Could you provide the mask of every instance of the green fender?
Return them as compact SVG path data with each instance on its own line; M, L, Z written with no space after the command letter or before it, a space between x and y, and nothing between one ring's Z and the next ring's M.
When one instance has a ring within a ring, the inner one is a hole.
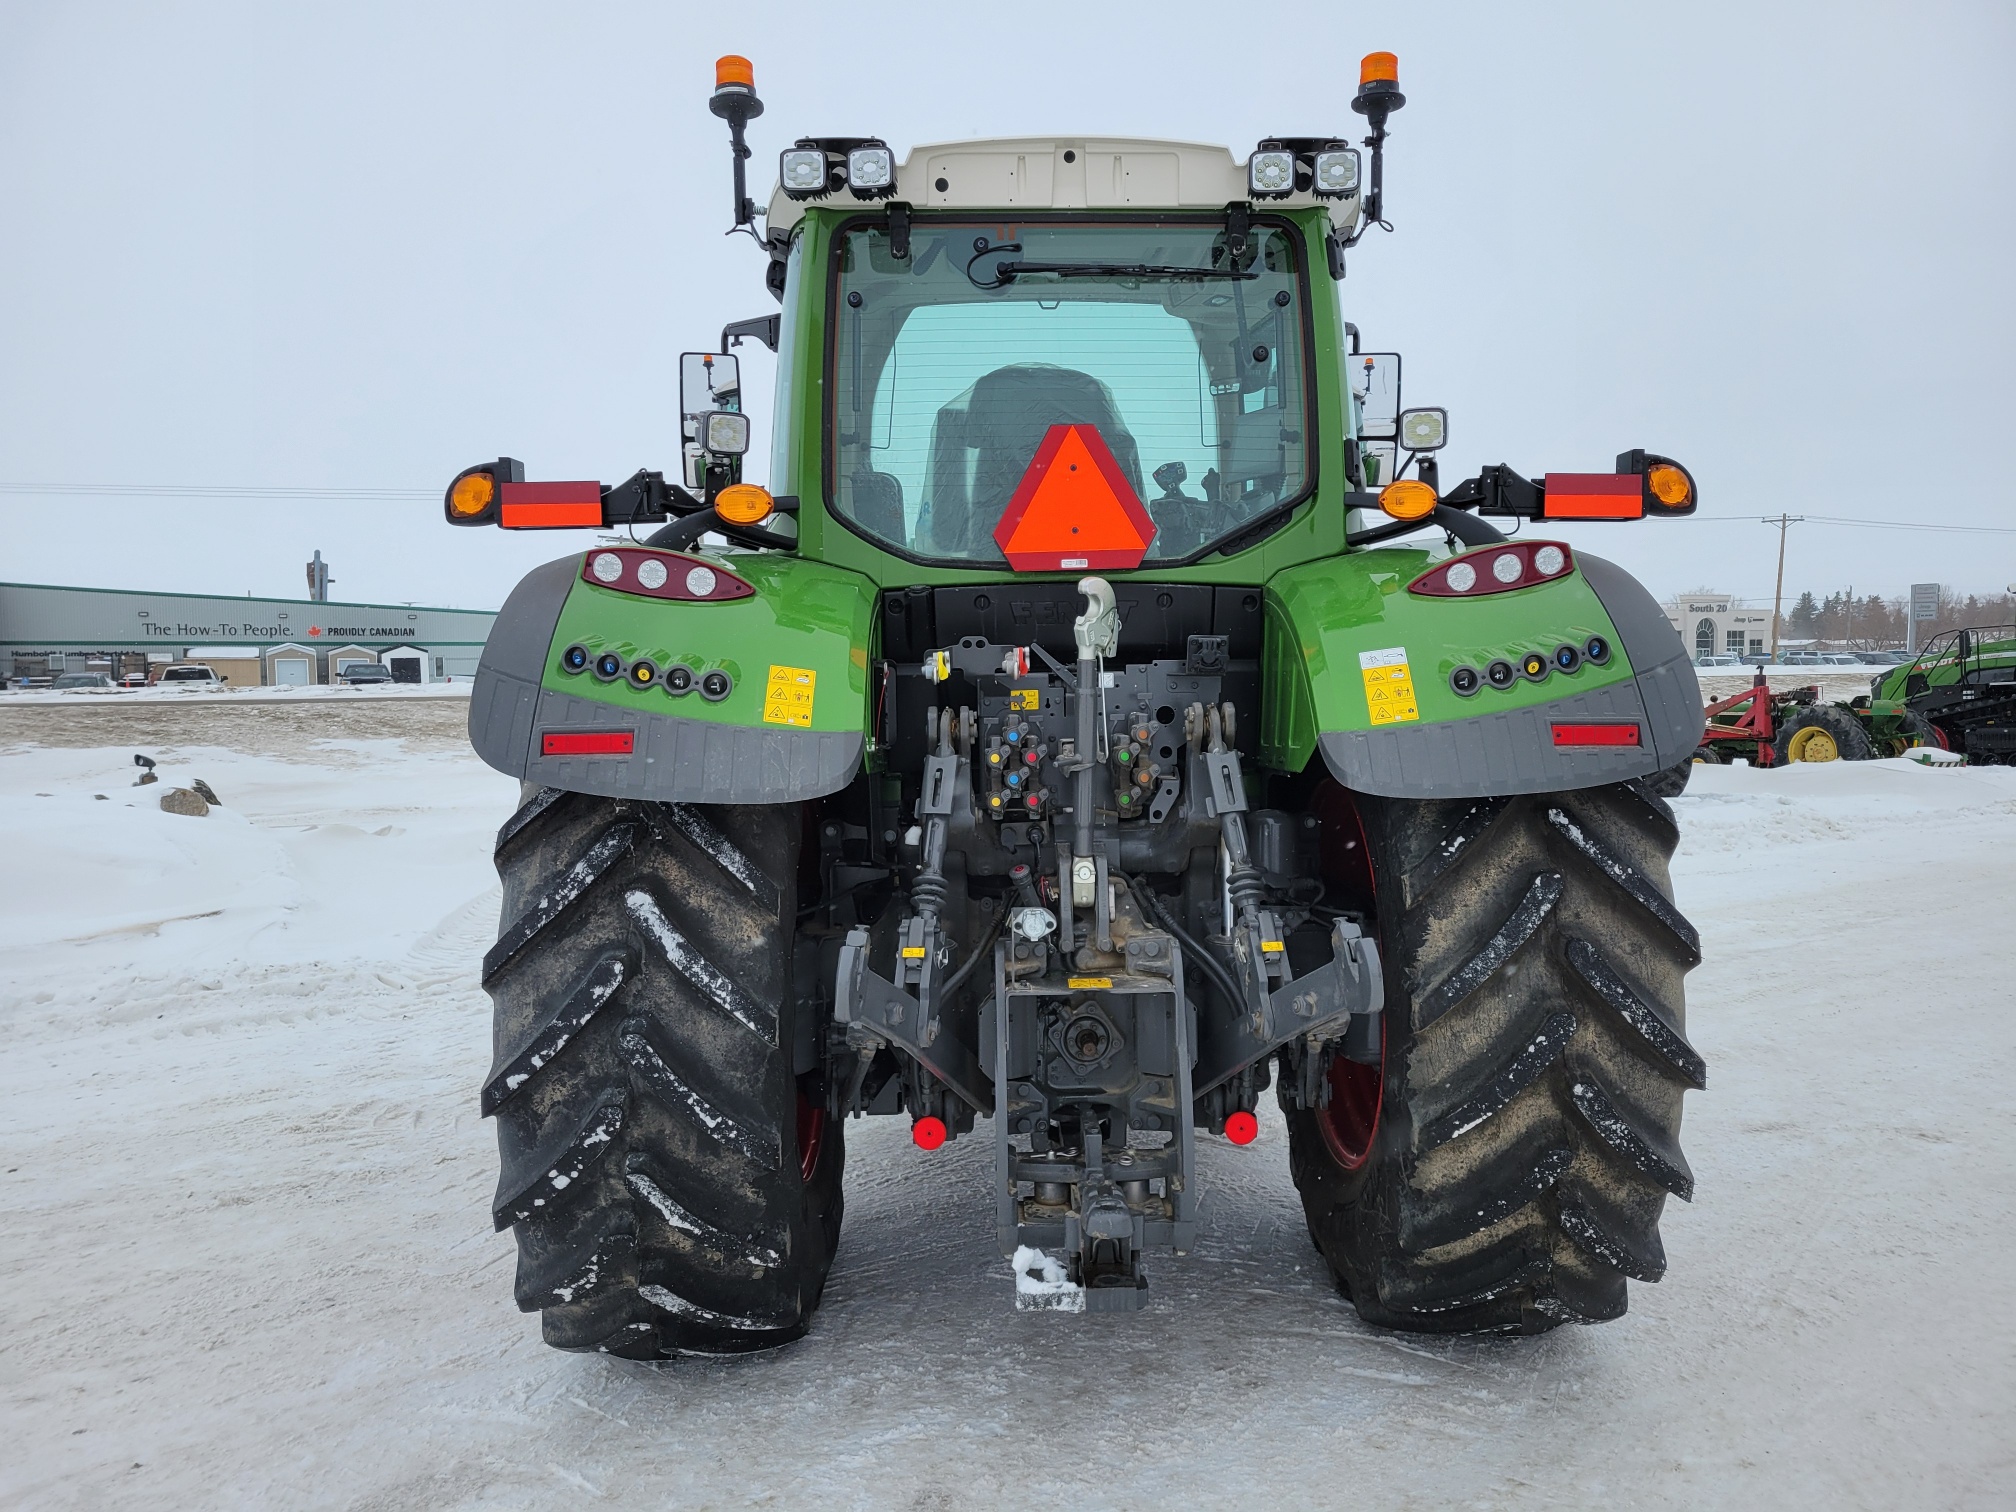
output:
M1569 790L1650 775L1692 756L1703 729L1699 686L1679 637L1644 587L1609 561L1576 551L1574 571L1549 583L1468 599L1430 598L1405 590L1433 561L1425 551L1385 548L1292 568L1270 579L1265 604L1262 761L1278 770L1302 771L1319 752L1332 777L1353 790L1395 797L1444 798ZM1547 672L1500 689L1485 682L1465 697L1450 682L1460 665L1482 672L1496 659L1516 665L1530 652L1548 659ZM1636 725L1636 745L1558 745L1554 724ZM1579 652L1573 670L1563 670L1554 657L1563 645ZM1608 649L1602 661L1581 655L1594 636Z
M677 601L614 590L584 577L589 551L545 564L523 579L502 608L479 664L469 712L472 745L487 764L526 781L572 791L669 802L776 803L821 797L844 787L861 767L868 718L868 667L873 585L859 574L785 554L706 556L662 553L677 573L696 563L734 574L755 588L753 596L721 602ZM732 686L717 702L696 689L675 696L663 674L674 665L726 675ZM598 677L593 664L609 652L627 669L646 659L654 670L650 681ZM588 668L570 672L561 657L576 644L588 651Z

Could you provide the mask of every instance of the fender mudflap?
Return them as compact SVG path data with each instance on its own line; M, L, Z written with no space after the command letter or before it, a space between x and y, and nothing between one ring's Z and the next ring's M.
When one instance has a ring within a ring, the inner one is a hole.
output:
M561 614L581 568L579 555L543 565L526 576L507 598L484 649L471 699L469 733L475 752L490 766L524 781L586 794L683 803L783 803L821 797L843 788L860 768L865 742L860 732L751 727L653 714L542 688L543 671ZM630 734L630 749L620 755L542 754L542 730Z
M1318 747L1331 774L1345 786L1373 795L1413 798L1446 798L1566 791L1648 776L1689 758L1700 742L1703 722L1700 686L1679 637L1647 590L1609 561L1577 552L1582 573L1603 604L1635 675L1632 680L1529 706L1459 719L1321 734ZM1643 737L1637 746L1556 746L1552 727L1557 723L1623 721L1638 721Z

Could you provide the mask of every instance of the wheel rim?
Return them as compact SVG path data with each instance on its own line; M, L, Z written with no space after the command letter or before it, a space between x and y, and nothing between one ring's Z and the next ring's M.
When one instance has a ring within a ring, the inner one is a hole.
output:
M1378 1129L1383 1102L1386 1021L1381 1017L1381 1057L1378 1065L1361 1064L1334 1053L1327 1073L1328 1103L1315 1110L1315 1121L1326 1148L1337 1165L1348 1171L1360 1169L1368 1160ZM1331 783L1321 792L1316 806L1325 821L1325 879L1349 901L1376 906L1377 883L1362 817L1347 791Z
M796 1128L802 1184L810 1185L819 1164L826 1132L826 1109L807 1100L801 1088L798 1095Z
M1840 748L1830 732L1817 726L1809 726L1794 732L1788 747L1788 759L1797 762L1828 762L1840 759Z
M1329 1104L1317 1110L1316 1120L1325 1145L1334 1161L1345 1170L1357 1170L1368 1161L1377 1132L1383 1103L1385 1028L1382 1014L1381 1031L1381 1063L1369 1066L1334 1054L1328 1074Z

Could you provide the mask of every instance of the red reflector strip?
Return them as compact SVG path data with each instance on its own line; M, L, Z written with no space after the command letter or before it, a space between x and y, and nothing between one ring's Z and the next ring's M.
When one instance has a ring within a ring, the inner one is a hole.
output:
M1543 517L1553 519L1636 519L1644 516L1643 479L1639 474L1582 474L1548 473L1544 477Z
M542 756L633 754L634 748L634 731L555 732L542 732Z
M505 528L564 528L599 527L604 523L599 481L507 483L501 485L500 523Z
M1554 746L1613 746L1636 747L1641 745L1641 727L1636 723L1564 723L1556 722L1551 725Z

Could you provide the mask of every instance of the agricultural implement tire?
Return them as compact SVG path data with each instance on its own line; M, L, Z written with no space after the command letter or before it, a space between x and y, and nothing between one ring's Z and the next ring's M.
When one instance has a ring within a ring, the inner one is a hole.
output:
M820 1089L793 1072L799 1008L792 969L802 814L800 806L684 806L622 801L527 786L524 803L499 834L495 855L503 886L502 931L483 968L495 1010L495 1063L482 1091L483 1112L496 1116L502 1169L493 1221L517 1232L516 1300L523 1311L540 1310L547 1344L650 1361L682 1353L736 1354L783 1344L804 1334L829 1270L841 1220L842 1128L825 1113Z
M1920 711L1908 708L1899 719L1899 728L1905 750L1925 748L1944 750L1951 749L1947 736Z
M1609 1320L1625 1312L1627 1278L1655 1282L1666 1268L1657 1225L1667 1195L1692 1198L1692 1178L1678 1144L1683 1092L1705 1086L1705 1064L1684 1038L1682 977L1700 959L1697 934L1672 905L1667 865L1678 835L1671 809L1633 782L1568 793L1449 801L1356 800L1374 868L1381 949L1387 975L1382 1069L1333 1059L1326 1108L1286 1108L1292 1168L1310 1229L1340 1286L1367 1322L1420 1333L1543 1332L1564 1322Z
M1697 748L1690 759L1694 764L1725 764L1726 759L1714 743L1705 743Z
M1774 742L1775 764L1845 760L1857 761L1872 759L1876 754L1866 726L1855 714L1837 706L1816 704L1801 709L1785 721Z

